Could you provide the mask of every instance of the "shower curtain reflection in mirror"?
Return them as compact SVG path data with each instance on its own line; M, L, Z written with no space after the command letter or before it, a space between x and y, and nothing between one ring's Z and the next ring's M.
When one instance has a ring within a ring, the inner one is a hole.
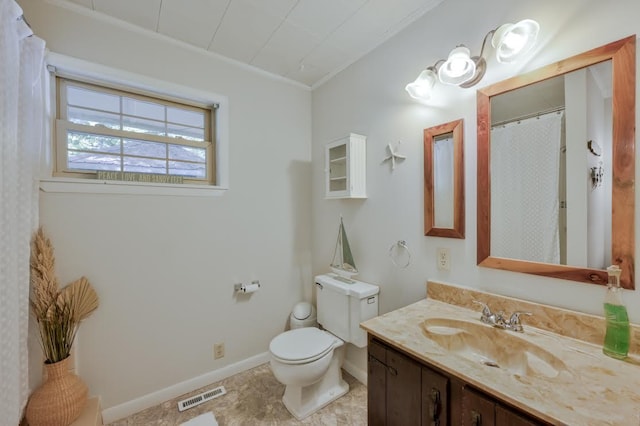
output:
M557 264L561 263L560 252L561 227L560 223L561 163L561 147L563 112L554 112L536 117L509 123L494 127L491 131L491 256Z
M453 228L454 209L454 154L453 133L451 132L434 137L434 159L433 163L434 183L434 203L437 207L434 212L434 226L438 228Z
M463 120L459 119L424 129L424 216L425 236L429 236L465 239L465 221L464 164Z

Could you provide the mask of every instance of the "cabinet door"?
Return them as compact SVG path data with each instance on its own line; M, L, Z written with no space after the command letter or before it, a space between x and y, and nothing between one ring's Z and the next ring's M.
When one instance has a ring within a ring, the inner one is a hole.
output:
M386 423L386 376L387 372L386 361L386 348L370 339L368 351L368 383L367 387L368 417L368 426L384 426Z
M350 133L349 136L326 144L325 151L325 194L326 198L366 198L366 136Z
M326 166L328 169L327 196L343 196L348 194L349 184L349 151L348 140L338 142L328 145L326 154L327 162Z
M462 401L462 426L495 426L495 402L480 394L464 386Z
M420 364L405 356L393 350L387 349L387 364L388 368L387 375L387 426L416 426L421 425L421 368Z
M528 419L520 414L517 413L507 408L497 404L495 412L496 412L496 426L536 426L544 424L542 423L538 423Z
M447 426L449 423L448 411L449 413L449 379L446 377L428 368L422 367L422 426Z

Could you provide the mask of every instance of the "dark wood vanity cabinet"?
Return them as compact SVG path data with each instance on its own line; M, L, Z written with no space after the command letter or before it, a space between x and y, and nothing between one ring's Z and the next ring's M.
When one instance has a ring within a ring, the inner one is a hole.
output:
M423 366L413 359L390 347L375 340L370 340L368 358L368 422L369 426L398 425L407 425L444 426L448 424L449 388L449 378Z
M368 425L373 426L444 426L453 425L476 426L526 426L543 425L547 423L534 420L525 413L521 413L501 403L495 399L471 387L458 378L436 370L425 364L370 336L368 350Z
M421 388L422 411L421 416L421 424L425 426L444 426L449 424L448 408L450 404L449 401L450 393L449 389L450 382L448 378L422 365L421 370L421 377L422 381Z
M368 383L372 383L373 387L368 392L368 425L421 425L421 366L412 359L373 340L369 345L368 364Z
M461 425L480 426L488 426L496 424L495 411L495 402L482 394L465 387L462 391L462 407L461 411L462 419Z

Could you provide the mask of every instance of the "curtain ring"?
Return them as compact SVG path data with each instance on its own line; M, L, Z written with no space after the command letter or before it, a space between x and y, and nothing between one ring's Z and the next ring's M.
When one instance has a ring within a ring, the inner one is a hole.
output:
M393 265L399 268L404 269L410 265L411 261L411 253L405 240L399 240L392 244L389 249L389 256ZM403 264L397 264L396 258L400 249L404 249L407 254L407 261ZM394 251L395 247L397 249Z

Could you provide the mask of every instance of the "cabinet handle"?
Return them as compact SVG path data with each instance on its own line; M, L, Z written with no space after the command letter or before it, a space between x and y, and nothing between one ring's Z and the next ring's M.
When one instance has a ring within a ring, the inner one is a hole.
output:
M389 366L387 366L388 370L392 375L397 376L398 374L397 369L393 367Z
M432 426L440 426L441 401L439 389L433 388L432 387L430 395L432 404L430 408L430 412L429 415L432 421Z
M481 426L482 424L482 419L480 414L474 410L473 410L471 414L471 422L472 426Z

